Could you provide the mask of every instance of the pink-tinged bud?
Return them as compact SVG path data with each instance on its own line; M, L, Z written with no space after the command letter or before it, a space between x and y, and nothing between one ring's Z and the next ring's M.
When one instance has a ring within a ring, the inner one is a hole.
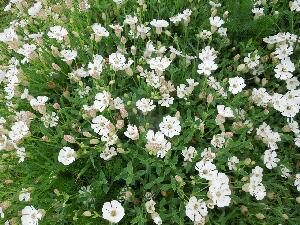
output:
M44 141L49 141L49 140L48 136L43 136L42 139Z
M55 70L60 71L61 69L59 65L54 63L52 63L52 68Z
M180 117L180 112L178 110L175 114L175 116L179 121Z
M213 95L209 94L207 97L207 102L208 104L212 103L213 99Z
M125 194L125 199L128 199L133 195L131 191L126 191Z
M137 49L135 46L131 46L131 53L132 55L136 55Z
M88 137L92 137L92 135L88 132L84 131L86 132L81 133L84 135L82 136Z
M124 126L124 120L118 120L116 126L117 129L122 129Z
M109 83L109 85L111 85L115 84L115 80L111 80Z
M91 139L90 142L91 145L94 145L99 144L100 141L97 139Z
M175 178L176 181L180 183L183 181L182 177L178 175L176 175Z
M124 107L122 107L121 109L120 107L120 112L121 116L123 119L127 117L128 115L128 113Z
M92 213L89 211L85 211L84 213L83 211L83 216L88 217L92 216Z
M64 135L64 140L70 143L76 143L76 141L74 137L70 135Z
M144 72L143 67L142 68L139 64L136 68L137 69L139 73L143 73Z
M69 9L72 8L72 0L66 0L65 3L68 9L69 7Z
M227 138L232 138L233 136L233 132L226 132L225 134Z
M53 106L54 109L59 110L61 108L59 103L54 103Z
M117 152L121 154L125 152L123 148L119 147L115 150L117 150Z

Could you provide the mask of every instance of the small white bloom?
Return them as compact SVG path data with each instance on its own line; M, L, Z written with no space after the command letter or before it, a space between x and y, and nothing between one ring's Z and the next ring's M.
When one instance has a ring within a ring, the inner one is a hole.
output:
M21 219L22 225L38 225L39 220L41 220L43 215L42 214L39 210L36 209L32 206L27 206L23 209L22 210L22 215Z
M169 23L167 21L163 20L159 20L153 19L150 23L150 25L154 26L156 28L156 32L157 34L161 34L162 32L162 28L165 28L169 26Z
M123 207L119 201L113 200L114 201L104 203L103 207L102 208L102 217L110 222L115 223L116 223L120 222L123 217L124 217L125 213L125 211Z
M58 161L65 165L69 165L75 161L76 157L76 153L73 148L67 147L63 147L60 151L58 157Z
M139 100L136 103L136 107L144 113L151 112L149 111L155 110L153 109L157 106L155 105L154 105L152 100L150 99L143 98Z
M55 39L59 41L61 41L68 35L68 31L64 28L60 26L53 26L55 27L50 27L50 30L47 35L48 35L50 39L51 38Z
M101 158L105 160L108 160L112 158L112 157L117 155L117 152L115 148L113 147L106 147L106 148L100 155Z
M68 62L76 59L77 55L77 51L75 50L67 50L65 49L60 52L62 57L62 59L63 61Z
M182 156L184 157L184 161L187 161L192 162L192 159L196 156L197 152L195 148L192 146L188 147L187 149L187 147L183 150L182 151Z
M139 139L139 133L137 128L136 125L131 125L129 124L126 131L124 133L125 136L133 140L135 140Z
M199 176L204 179L208 180L212 180L216 175L218 171L217 171L216 167L212 162L204 160L200 160L202 161L197 162L195 168L199 173Z
M163 117L163 121L159 124L160 129L165 136L172 138L172 137L180 134L181 130L180 122L176 117L172 117L168 115L168 116Z
M205 202L204 203L203 199L198 199L194 196L192 196L189 200L189 201L186 205L185 210L186 216L190 218L195 224L198 222L202 221L202 220L206 215L207 217L208 211Z
M95 99L93 106L95 109L101 111L99 112L103 112L109 105L111 100L111 94L109 92L105 91L104 91L103 92L96 94Z
M26 189L22 189L21 193L19 195L19 201L21 201L28 202L30 199L30 191L29 193Z
M229 78L229 86L230 84L229 90L231 93L236 94L242 91L245 86L246 88L245 82L244 84L244 79L241 77L236 77L232 78Z

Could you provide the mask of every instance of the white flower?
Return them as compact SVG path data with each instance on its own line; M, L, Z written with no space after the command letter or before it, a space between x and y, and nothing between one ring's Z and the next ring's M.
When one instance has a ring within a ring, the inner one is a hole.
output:
M17 121L12 125L11 130L8 134L9 138L13 141L16 142L20 140L29 133L29 128L25 122L21 121Z
M207 47L203 48L199 54L199 59L203 61L213 61L217 58L217 54L218 52L213 48L209 46L205 46Z
M45 105L49 98L46 96L39 96L36 98L34 98L30 100L30 104L33 109L39 111L40 113L44 113L45 109Z
M254 12L255 16L254 18L257 18L264 15L264 8L253 8L252 11L253 14Z
M194 79L187 79L188 85L187 87L185 84L181 84L178 86L177 87L177 96L180 98L185 98L192 94L192 93L194 89L199 83L194 81Z
M4 30L1 34L0 32L0 42L8 42L13 41L18 39L18 37L15 31L15 29L12 25L11 27L9 27L5 29Z
M281 170L282 175L281 176L285 178L287 178L291 176L290 173L291 172L287 167L283 166L282 165Z
M103 207L102 208L102 217L110 222L115 223L116 223L120 222L123 217L124 217L125 213L125 211L122 205L118 201L114 200L110 201L112 202L108 202L104 203Z
M0 218L2 218L2 220L5 216L4 211L3 213L3 209L0 205ZM7 223L3 224L6 225L6 224Z
M124 0L113 0L113 3L114 1L117 5L121 5L122 4Z
M153 130L149 130L147 133L146 137L147 141L146 148L147 149L149 150L150 154L154 154L158 156L156 157L164 158L167 153L171 148L171 143L166 140L163 133L161 132L156 132L155 134Z
M170 107L171 104L172 106L174 99L172 96L171 98L169 94L163 94L162 97L162 99L158 101L158 104L165 107Z
M237 169L236 164L240 163L239 162L239 159L235 156L230 157L232 158L228 158L227 164L229 168L229 170L235 170Z
M111 99L111 94L109 92L105 91L104 91L103 92L96 94L94 103L93 104L94 109L99 110L101 112L102 112L109 106Z
M122 99L118 97L113 100L113 104L116 109L120 109L124 108L124 103Z
M229 78L229 86L230 84L229 90L231 93L236 94L242 91L245 86L246 86L244 82L244 79L241 77L235 77L233 78Z
M268 145L268 147L269 147L273 150L277 149L278 147L276 143L282 140L279 133L277 132L272 131L270 126L268 125L264 122L264 123L260 125L257 129L257 135L261 137L264 143Z
M283 58L280 63L276 66L274 70L275 72L275 77L281 79L281 80L285 80L289 79L293 77L293 74L292 74L295 70L295 66L293 62L289 59L291 58Z
M38 15L38 14L42 8L42 3L38 1L38 2L35 3L32 7L28 9L28 14L33 17L37 15Z
M91 128L95 131L94 132L102 136L108 136L110 131L111 122L103 116L102 115L100 115L96 117L92 120Z
M22 215L21 219L22 225L38 225L39 220L41 220L43 215L42 214L39 210L36 209L32 206L27 206L23 209L22 210Z
M266 190L263 184L261 183L263 178L263 170L261 167L257 166L253 169L252 168L252 172L250 176L250 181L248 190L250 194L250 195L254 196L257 200L262 200L266 195Z
M217 172L216 167L212 162L204 160L200 160L202 161L197 162L195 168L199 173L199 176L204 179L208 180L212 180L216 175L218 171Z
M255 51L251 53L248 53L248 56L244 58L244 61L249 69L253 69L257 67L258 67L259 63L260 56L257 53L257 51Z
M57 126L59 118L55 112L50 113L52 114L46 114L48 113L43 114L43 117L42 115L41 120L44 124L44 125L46 128L53 127Z
M140 35L142 39L145 39L146 38L148 33L151 29L151 28L144 25L138 25L137 28L137 32L138 36Z
M93 62L90 62L88 65L88 72L92 77L97 78L98 78L98 76L102 73L103 67L102 62L103 64L103 57L100 55L95 54L93 58Z
M133 140L135 140L139 139L139 133L137 128L136 125L131 125L129 124L126 131L124 133L125 136Z
M226 35L227 37L227 28L221 27L218 29L218 32L220 35L225 37Z
M130 25L131 26L135 25L138 21L138 20L137 16L126 15L125 18L124 23Z
M58 161L65 165L69 165L75 161L76 157L76 153L73 148L67 147L63 147L60 151L58 157Z
M293 0L295 1L290 1L289 7L290 5L290 10L293 11L300 12L300 0Z
M288 90L293 90L297 89L297 88L300 84L300 83L297 78L298 77L293 77L291 78L286 80L286 86Z
M211 141L211 144L216 148L223 148L225 144L226 140L225 141L225 136L222 132L221 134L218 134L214 135Z
M60 52L62 57L62 59L63 61L68 62L76 59L77 55L77 51L75 50L67 50L65 49Z
M293 54L293 47L288 45L289 44L281 44L283 45L279 45L276 49L274 53L275 54L277 58L282 60L289 57L289 56Z
M294 182L294 186L296 186L297 190L300 191L300 173L299 173L295 175L296 178Z
M157 106L155 105L154 105L152 100L150 99L143 98L139 100L136 103L136 107L144 113L151 112L149 111L155 110L153 109Z
M153 220L154 223L158 225L162 225L162 220L158 213L154 212L156 213L152 213L151 216Z
M207 76L211 75L212 72L218 68L218 67L214 60L215 60L217 56L217 52L212 48L210 46L206 46L205 48L201 50L201 53L199 53L199 59L203 61L200 64L199 63L197 72L200 74L203 74Z
M55 39L59 41L61 41L68 35L68 31L64 28L60 26L53 26L55 27L50 27L50 30L47 35L48 35L50 39L51 38Z
M277 157L277 155L276 151L269 149L270 150L266 150L264 153L263 159L264 163L268 169L272 169L276 167L277 167L277 163L280 161Z
M151 69L162 73L163 72L169 67L172 61L169 58L165 57L155 57L157 58L152 58L148 61L148 65L149 64Z
M36 45L32 44L24 44L22 47L17 50L17 54L18 53L22 55L26 58L29 58L32 53L36 50Z
M152 200L150 200L145 203L145 207L147 212L152 214L153 213L155 212L155 206L156 202L151 199Z
M21 193L19 195L19 201L21 201L28 202L30 199L30 191L29 193L26 189L22 189Z
M185 210L186 216L190 218L192 221L196 223L201 221L206 215L207 217L208 211L205 202L204 203L203 199L198 199L194 196L192 196L189 200L189 201L186 205Z
M211 31L205 30L203 30L203 31L199 33L199 37L204 40L207 39L211 38L212 34Z
M26 155L25 148L23 147L17 147L16 150L16 154L19 159L18 163L19 161L19 163L24 162Z
M261 183L251 183L250 181L249 190L250 195L254 196L257 200L262 200L266 195L266 191L265 186Z
M234 115L232 109L230 107L226 107L223 105L217 105L218 114L221 115L221 116L227 118L225 117L231 118L229 117L234 117Z
M165 136L172 138L172 137L180 134L181 130L180 122L176 117L172 117L168 115L168 116L163 117L163 121L159 124L160 129Z
M102 37L107 37L109 36L109 32L100 24L96 23L92 25L92 28L94 32L95 36Z
M100 154L100 157L105 160L108 160L112 158L112 157L117 155L117 152L115 148L113 147L106 147L104 151Z
M153 19L150 23L150 25L154 26L156 28L156 32L157 34L161 34L162 32L162 28L165 28L169 26L169 23L167 21L163 20L159 20Z
M211 27L212 26L217 27L221 27L224 23L224 19L223 21L220 17L216 16L214 17L210 17L209 19Z
M187 149L187 147L183 150L182 151L182 156L184 157L184 161L187 161L192 162L192 159L196 156L197 152L195 148L192 146L188 147Z
M230 194L231 196L231 191L229 187L229 178L223 173L217 173L211 182L212 182L210 187L209 188L208 196L213 202L213 204L219 206L217 207L222 207L229 206L229 205L231 201Z
M251 98L254 103L258 106L266 107L269 102L270 102L271 98L271 97L267 92L265 88L258 88L260 89L253 88Z
M109 55L109 64L111 65L112 69L116 71L123 70L124 70L130 67L130 65L134 62L131 60L129 60L127 64L126 61L126 59L124 55L121 53L117 52Z

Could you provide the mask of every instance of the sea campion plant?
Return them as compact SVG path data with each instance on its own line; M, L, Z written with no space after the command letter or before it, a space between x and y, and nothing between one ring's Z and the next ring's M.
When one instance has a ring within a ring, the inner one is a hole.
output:
M195 224L299 224L300 218L300 130L299 126L300 94L299 69L300 1L239 1L169 0L38 0L34 1L10 0L1 9L12 19L9 24L1 24L0 37L0 180L0 222L5 225L60 224Z

